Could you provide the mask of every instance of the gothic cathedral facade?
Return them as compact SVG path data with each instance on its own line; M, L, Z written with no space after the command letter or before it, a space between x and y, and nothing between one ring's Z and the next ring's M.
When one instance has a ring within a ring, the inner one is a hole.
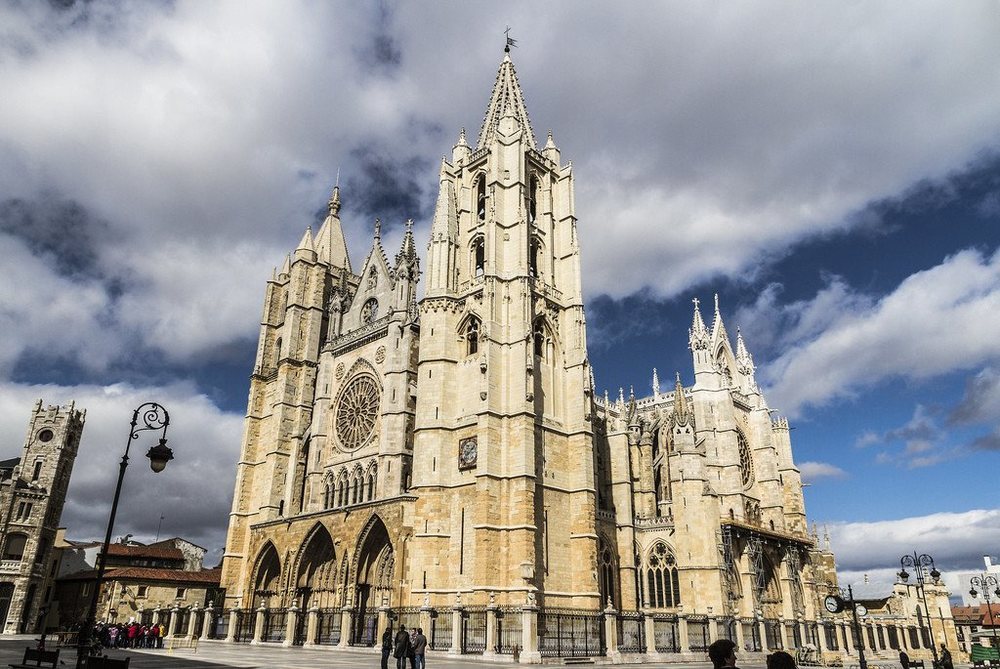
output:
M592 611L650 611L698 620L750 621L747 635L765 627L794 645L819 618L820 593L836 583L832 556L807 529L800 475L794 463L786 420L774 419L754 380L754 364L740 335L732 344L717 305L709 328L696 303L690 333L694 382L644 396L598 397L589 363L572 166L563 162L550 132L543 146L536 142L510 55L503 58L475 146L462 134L439 173L440 188L427 248L424 298L416 300L421 264L409 222L401 246L391 258L382 245L378 222L370 252L356 271L350 261L341 225L339 188L334 189L326 219L315 235L310 229L267 285L223 566L227 610L336 610L350 616L342 643L370 641L372 614L382 608L530 607Z
M51 600L54 555L53 548L74 462L78 451L86 414L72 405L43 407L40 399L34 406L20 457L0 463L0 537L2 541L2 559L0 563L0 628L4 634L34 632L42 620L44 609Z

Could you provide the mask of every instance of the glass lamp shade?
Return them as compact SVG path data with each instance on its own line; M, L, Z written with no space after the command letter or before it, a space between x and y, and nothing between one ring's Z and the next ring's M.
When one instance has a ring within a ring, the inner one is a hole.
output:
M146 455L149 458L152 471L158 473L163 471L169 461L173 459L173 454L171 449L166 446L166 439L162 437L156 446L150 448Z

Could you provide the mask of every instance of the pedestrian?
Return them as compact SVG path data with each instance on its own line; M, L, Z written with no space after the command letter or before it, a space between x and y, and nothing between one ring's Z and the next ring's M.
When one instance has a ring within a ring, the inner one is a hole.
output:
M158 626L156 640L157 644L157 648L163 648L163 641L166 631L165 625L161 622Z
M381 669L388 669L388 659L393 650L393 633L392 633L391 624L386 626L386 628L381 638L382 655L381 656Z
M737 669L735 651L736 644L732 641L727 639L719 639L711 644L708 649L708 655L713 664L714 669L723 669L724 667Z
M424 669L425 665L425 654L427 643L427 639L423 633L422 628L416 628L416 634L413 638L413 647L416 669Z
M910 664L909 655L904 651L900 649L899 655L899 659L902 669L909 669Z
M394 650L393 655L396 659L396 669L406 669L407 663L407 658L410 645L410 638L403 624L401 622L399 629L394 638Z
M777 651L767 656L767 669L796 669L796 665L793 657L789 653L782 651Z
M942 669L954 669L952 657L950 652L943 643L940 647L941 650L940 654L940 658Z
M410 669L416 669L416 660L414 651L415 643L415 639L417 632L417 628L411 628L409 634L410 640L410 644L407 655L410 665Z

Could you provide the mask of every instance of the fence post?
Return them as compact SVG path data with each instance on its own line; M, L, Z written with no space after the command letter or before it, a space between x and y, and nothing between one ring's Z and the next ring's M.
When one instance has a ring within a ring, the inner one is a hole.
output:
M427 638L429 642L431 636L432 616L432 607L430 606L428 598L425 597L425 599L420 609L419 618L419 626L424 630L424 634Z
M786 632L786 628L784 618L779 618L778 627L778 640L782 649L784 650L788 650L789 646Z
M618 649L619 641L618 637L617 612L613 606L609 598L608 604L603 613L603 620L606 643L606 656L611 663L617 664L621 663L621 655Z
M294 641L294 637L298 619L299 609L294 602L288 608L286 614L286 620L285 637L282 643L282 647L291 647Z
M154 609L151 624L158 624L160 619L160 609L158 604L156 609Z
M808 638L807 629L805 624L804 617L800 615L797 622L799 630L800 642L800 647L804 648L811 643L810 639Z
M707 618L708 629L709 643L714 643L718 638L718 631L717 618L710 614Z
M522 606L522 648L520 652L519 663L524 664L537 664L541 662L541 655L539 650L538 627L539 608L535 602L534 593L529 591L527 603Z
M229 623L227 631L227 635L224 641L228 643L234 643L236 631L239 623L239 614L240 608L238 604L232 609L230 610L229 617Z
M483 655L484 659L495 657L497 654L496 650L497 646L497 625L498 621L497 606L493 601L488 606L486 612L486 635L485 646Z
M679 651L682 653L690 653L689 634L686 615L682 613L678 615L678 641Z
M737 644L737 648L739 651L743 651L747 648L743 628L743 624L739 618L735 614L733 617L733 627L736 638L732 640Z
M188 626L185 634L192 640L196 638L195 630L197 619L197 614L200 610L199 604L195 603L191 608L189 612Z
M254 632L251 644L254 645L260 644L263 636L265 616L268 608L262 603L255 613Z
M379 607L376 627L375 642L376 647L381 648L381 637L385 630L392 627L391 617L390 616L391 610L387 603L384 603Z
M759 632L760 638L761 652L765 654L769 653L770 651L769 645L767 639L767 626L763 617L759 617L756 622Z
M167 638L172 638L175 636L179 615L179 608L176 604L170 611L168 626Z
M316 645L315 642L318 624L318 608L315 604L309 608L307 614L307 623L306 638L303 643L303 647L312 647Z
M455 605L452 611L452 638L451 647L448 654L455 655L459 655L463 652L462 645L462 628L463 608L460 602L460 596L457 596Z
M205 610L202 623L201 638L208 639L211 629L211 625L214 620L214 605L210 602Z
M818 645L821 656L828 651L825 622L822 619L817 621L817 631Z
M643 612L644 618L643 622L646 639L646 651L647 655L658 655L659 653L656 647L655 638L655 621L652 614L645 612Z
M337 648L347 648L350 644L351 626L353 614L353 608L350 606L344 606L341 610L341 636Z

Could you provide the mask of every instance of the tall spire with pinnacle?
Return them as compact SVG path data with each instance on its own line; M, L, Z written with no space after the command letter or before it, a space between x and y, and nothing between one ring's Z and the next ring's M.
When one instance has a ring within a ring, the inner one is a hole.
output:
M528 145L533 149L537 149L535 140L521 90L508 49L500 65L496 81L477 141L477 150L487 145L496 135L501 119L507 116L513 116L524 131Z
M690 418L687 401L681 381L679 371L676 375L674 394L674 420L676 424L683 425L688 423Z
M694 305L694 309L692 325L689 331L689 347L693 350L695 350L707 347L708 335L708 331L701 314L699 306L700 302L696 297L692 301Z
M660 384L658 376L657 369L653 367L652 386L653 393L655 399L659 399L660 393Z
M719 297L717 293L714 296L714 305L715 305L711 338L714 346L723 341L728 341L728 335L725 328L721 314L719 304Z
M332 267L345 268L348 272L352 271L347 248L339 216L341 204L339 185L334 187L328 202L328 214L315 237L315 250L320 261L326 263Z
M739 372L747 376L752 376L754 374L755 368L752 357L745 345L740 329L737 328L736 360Z

